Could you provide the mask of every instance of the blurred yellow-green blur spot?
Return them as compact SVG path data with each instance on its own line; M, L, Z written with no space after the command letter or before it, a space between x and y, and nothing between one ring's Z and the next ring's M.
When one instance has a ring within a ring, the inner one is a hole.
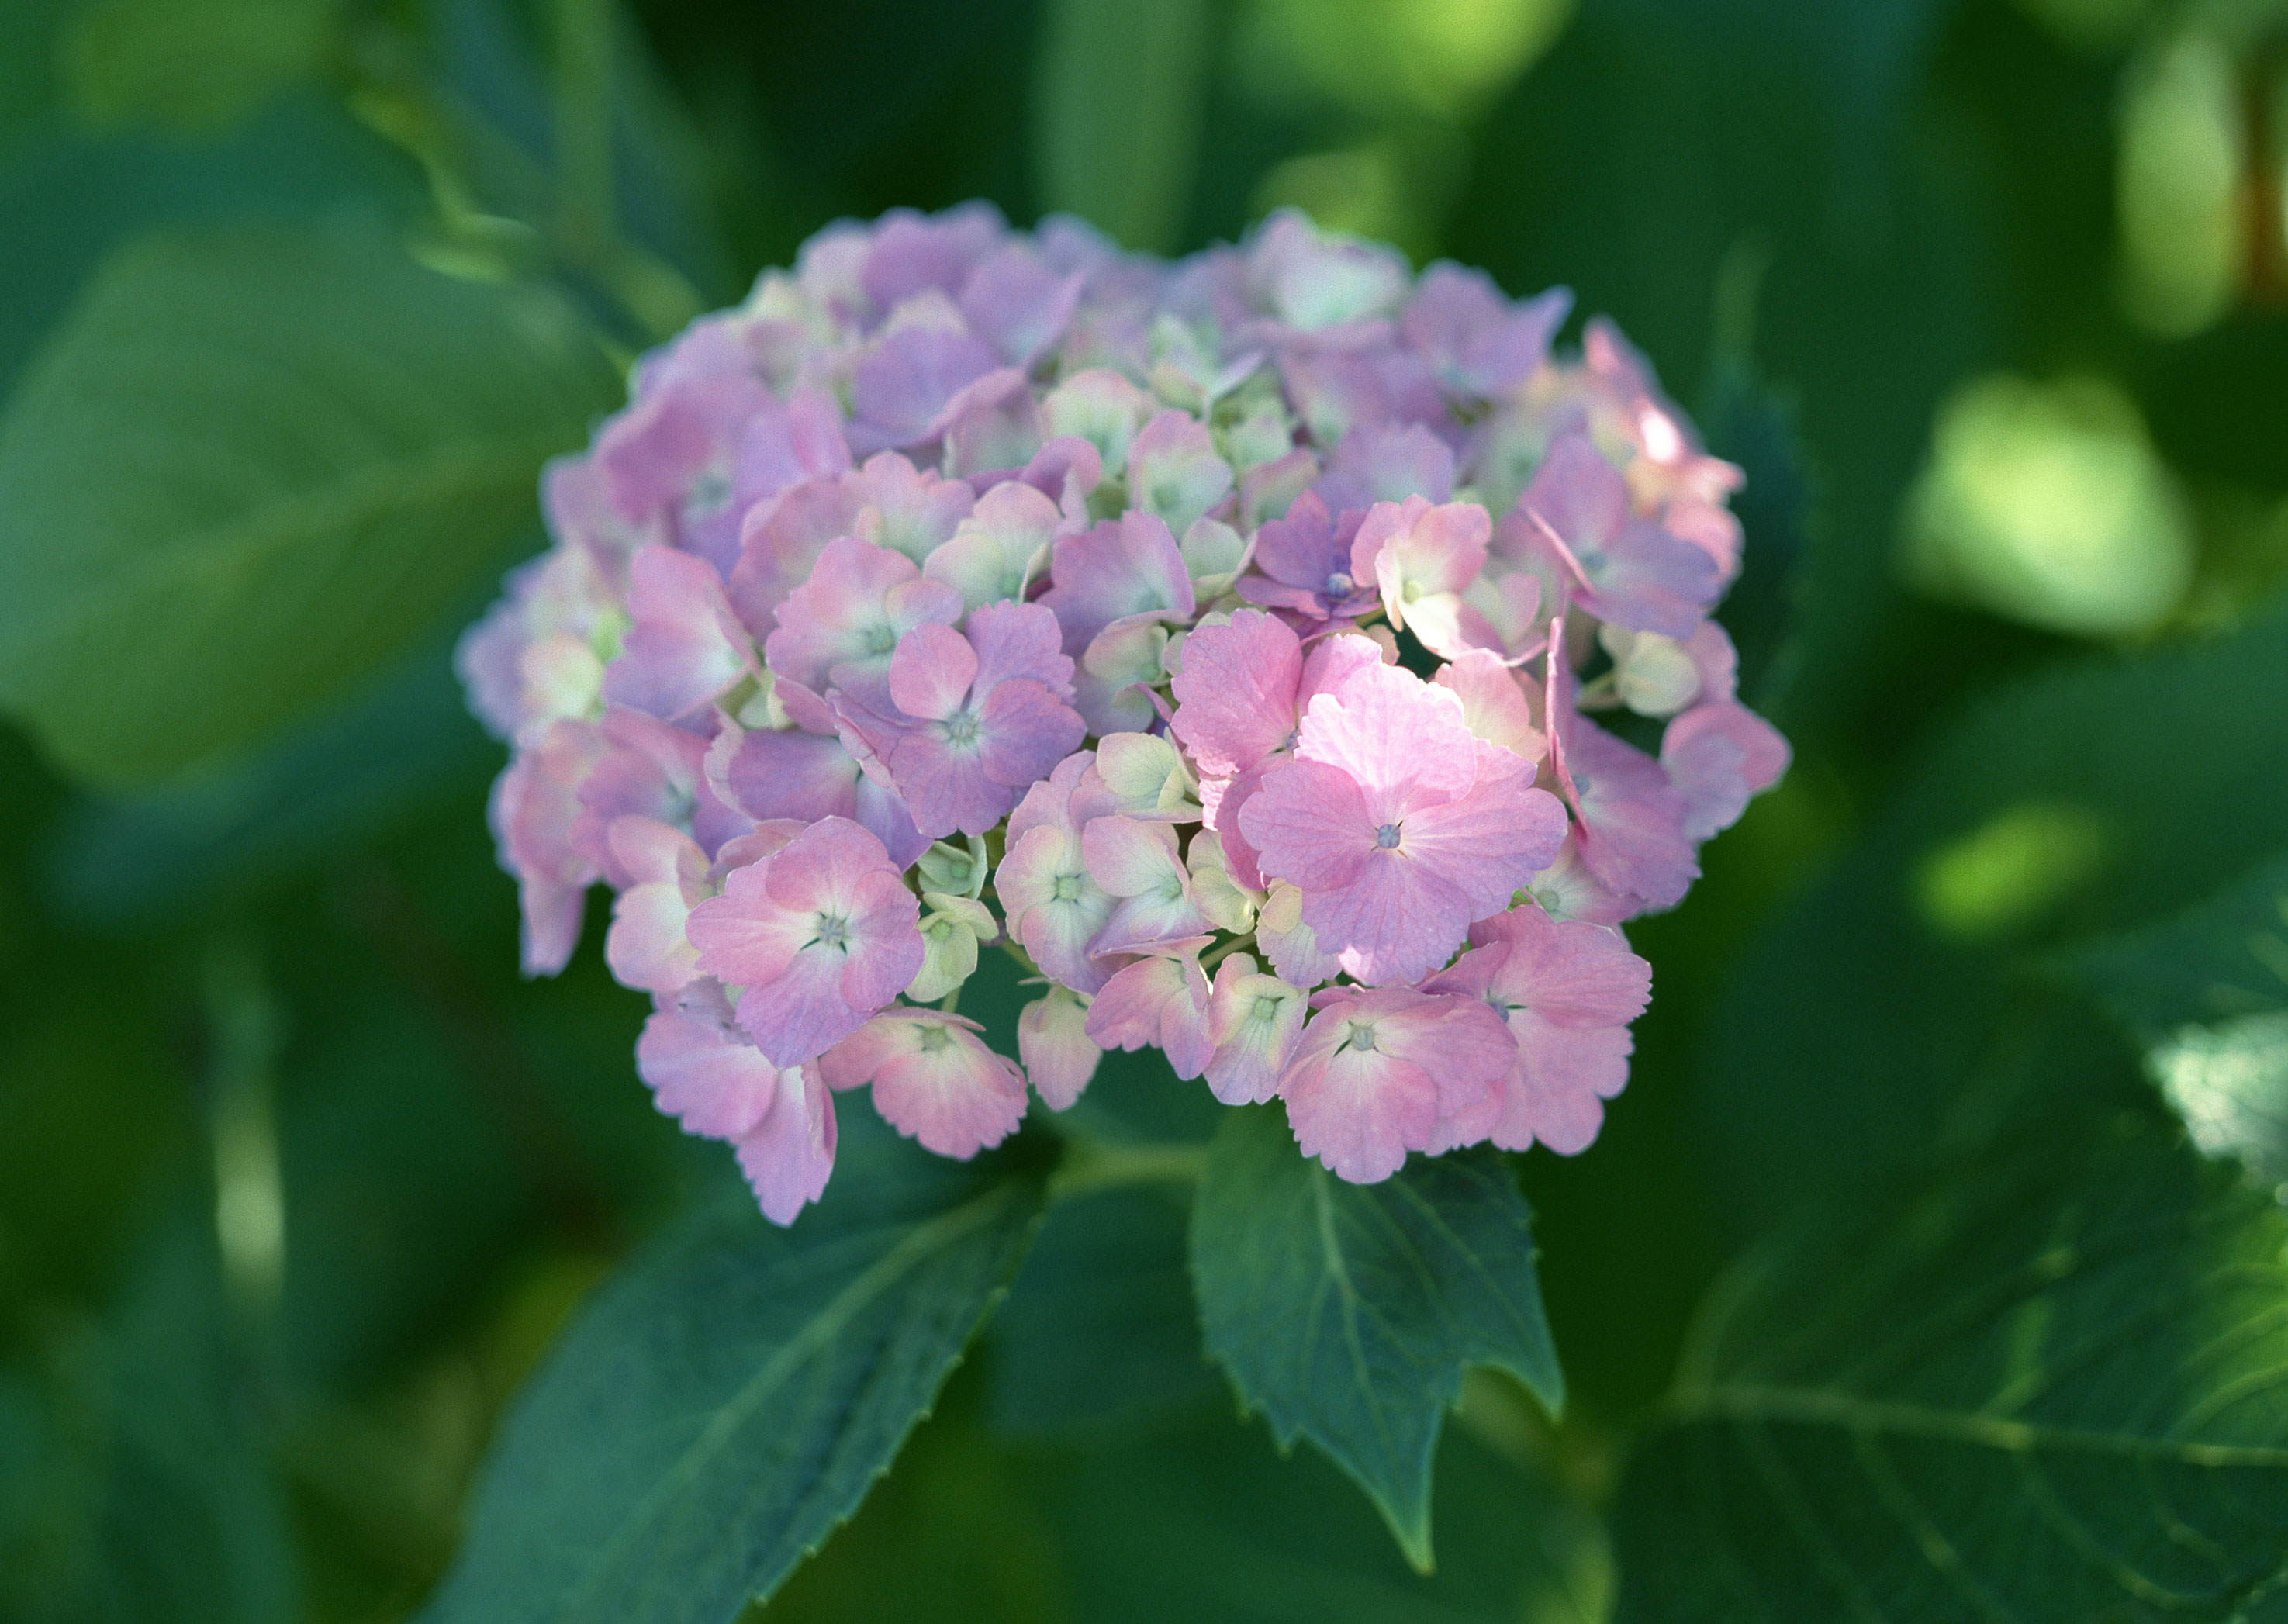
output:
M2091 809L2067 804L2028 802L2006 809L1974 830L1932 852L1918 867L1911 884L1919 914L1938 934L1960 942L1986 942L2020 931L2039 922L2096 876L2105 847L2103 821Z
M2151 446L2136 406L2111 382L2079 377L2046 384L1998 374L1960 384L1938 408L1929 460L1904 504L1903 566L1911 581L1926 591L2048 630L2091 638L2130 637L2152 630L2175 610L2191 578L2195 551L2189 518L2174 480Z

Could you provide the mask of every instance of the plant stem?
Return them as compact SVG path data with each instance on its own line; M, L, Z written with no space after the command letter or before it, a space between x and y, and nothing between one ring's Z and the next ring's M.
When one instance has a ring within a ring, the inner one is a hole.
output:
M1198 1179L1207 1153L1205 1145L1172 1143L1124 1144L1077 1137L1069 1142L1063 1159L1051 1180L1050 1199L1053 1202L1111 1189L1148 1184L1191 1183Z
M554 0L554 138L560 186L559 231L578 258L593 258L610 237L616 217L616 192L612 146L611 51L614 20L610 0Z

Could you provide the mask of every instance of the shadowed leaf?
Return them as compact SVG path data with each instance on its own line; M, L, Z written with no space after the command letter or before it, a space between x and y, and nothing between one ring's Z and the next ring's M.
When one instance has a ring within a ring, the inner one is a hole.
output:
M1322 1446L1368 1491L1412 1562L1426 1570L1431 1561L1431 1468L1444 1414L1458 1399L1466 1365L1493 1365L1520 1378L1553 1413L1562 1404L1562 1379L1542 1307L1527 1208L1503 1159L1487 1148L1413 1160L1380 1184L1350 1185L1301 1156L1278 1110L1264 1107L1234 1110L1212 1145L1194 1211L1191 1260L1208 1346L1229 1370L1243 1404L1264 1413L1283 1448L1302 1435Z

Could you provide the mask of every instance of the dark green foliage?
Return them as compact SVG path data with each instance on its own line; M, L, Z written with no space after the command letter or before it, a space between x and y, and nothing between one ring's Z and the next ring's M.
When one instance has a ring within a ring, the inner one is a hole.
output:
M993 1422L997 1430L1017 1441L1088 1437L1133 1429L1199 1406L1223 1388L1204 1350L1186 1258L1187 1190L1179 1185L1108 1190L1064 1201L1051 1214L996 1322L990 1359Z
M1061 1461L1041 1474L1051 1519L1061 1535L1076 1620L1125 1624L1186 1618L1255 1624L1335 1617L1364 1624L1531 1619L1537 1624L1585 1624L1602 1617L1609 1580L1601 1532L1537 1466L1509 1460L1459 1429L1438 1452L1438 1570L1428 1577L1409 1571L1348 1481L1308 1450L1280 1460L1259 1433L1217 1423L1172 1433L1151 1445Z
M1991 695L1919 751L1907 784L1849 854L1783 913L1734 971L1734 994L1718 1012L1698 1089L1714 1173L1736 1215L1761 1223L1812 1191L1850 1182L1936 1143L1958 1092L2009 1051L2030 998L2006 966L2030 949L2153 918L2200 897L2277 846L2288 790L2288 730L2249 725L2251 716L2288 714L2288 603L2229 637L2130 659L2086 659Z
M1381 1184L1351 1185L1298 1155L1282 1113L1274 1106L1235 1109L1211 1146L1194 1212L1190 1256L1208 1346L1229 1370L1243 1405L1264 1414L1283 1448L1304 1436L1325 1450L1369 1492L1411 1561L1426 1571L1431 1565L1430 1473L1443 1415L1459 1396L1465 1367L1487 1364L1518 1377L1553 1414L1562 1406L1563 1384L1541 1303L1528 1209L1503 1159L1489 1149L1413 1160Z
M289 1624L297 1618L296 1557L281 1493L242 1422L245 1375L210 1236L195 1211L174 1213L133 1273L115 1311L101 1321L52 1324L32 1342L33 1370L0 1372L0 1618L62 1624Z
M1695 1335L1672 1398L1629 1473L1618 1519L1624 1620L1897 1619L2228 1620L2288 1569L2288 1422L2279 1374L2288 1356L2288 1229L2273 1200L2197 1161L2150 1126L2133 1124L2022 1146L1922 1191L1905 1206L1808 1226L1743 1260Z
M2180 915L2079 948L2063 958L2059 969L2119 1019L2142 1034L2158 1035L2180 1027L2276 1013L2288 1006L2288 857L2274 857Z

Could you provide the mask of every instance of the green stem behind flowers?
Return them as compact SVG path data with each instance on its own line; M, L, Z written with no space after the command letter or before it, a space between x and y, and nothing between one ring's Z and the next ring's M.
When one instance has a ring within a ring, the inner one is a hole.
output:
M1199 1179L1208 1147L1201 1144L1162 1143L1123 1144L1078 1136L1069 1139L1061 1161L1050 1182L1050 1200L1054 1202L1112 1189L1158 1184L1190 1184Z

